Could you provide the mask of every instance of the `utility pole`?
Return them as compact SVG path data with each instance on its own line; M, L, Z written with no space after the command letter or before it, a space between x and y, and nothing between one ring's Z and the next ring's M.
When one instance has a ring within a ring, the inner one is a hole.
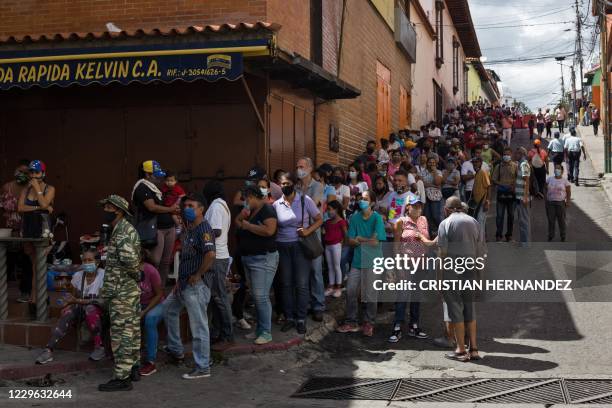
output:
M601 42L601 85L603 97L603 106L601 107L603 111L603 116L600 111L600 117L603 119L602 124L604 139L604 170L606 174L612 172L612 168L610 158L611 147L609 129L609 92L608 69L607 40L607 26L606 3L605 1L599 0L599 18L601 37L600 44Z
M572 104L572 108L573 124L576 128L578 124L578 122L576 114L577 113L576 106L577 92L576 88L575 73L575 69L573 64L571 67L571 73L572 93L573 97L570 100Z
M577 40L578 44L577 45L577 56L579 64L580 83L581 95L581 101L584 97L583 92L582 93L583 87L583 66L582 43L582 34L581 30L582 28L581 17L579 9L579 4L578 0L575 0L576 16Z
M564 82L563 65L563 61L564 61L566 57L562 56L564 57L555 57L555 60L559 62L561 69L561 100L560 104L563 105L565 100L565 89Z

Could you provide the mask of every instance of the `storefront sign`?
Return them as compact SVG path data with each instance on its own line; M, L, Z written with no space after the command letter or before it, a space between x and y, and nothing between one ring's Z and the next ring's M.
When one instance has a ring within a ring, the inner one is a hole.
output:
M72 84L87 85L93 83L107 84L115 81L123 84L127 84L134 81L146 83L157 80L165 82L170 82L178 79L188 81L203 79L209 81L214 81L221 79L236 80L242 75L243 69L242 54L237 53L231 54L215 54L145 57L111 58L105 59L44 62L0 64L0 89L5 90L14 87L26 89L36 85L43 87L58 85L64 87Z

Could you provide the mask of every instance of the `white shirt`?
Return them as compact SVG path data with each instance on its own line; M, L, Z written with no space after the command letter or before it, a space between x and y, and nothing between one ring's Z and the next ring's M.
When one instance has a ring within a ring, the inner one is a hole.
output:
M86 278L83 286L83 297L98 296L103 283L104 276L105 270L101 268L97 268L97 274L94 280L91 284L88 284ZM71 282L72 286L76 289L80 291L84 272L82 271L77 271L73 276Z
M381 148L378 152L377 158L380 163L387 163L391 160L387 151Z
M230 256L228 248L228 233L230 228L231 222L230 212L224 200L220 198L216 198L210 205L205 215L205 218L208 222L213 230L221 230L220 236L215 238L215 245L216 259L228 259Z
M350 190L348 186L341 183L340 187L335 189L336 191L336 199L341 202L346 197L350 199Z
M475 170L471 161L467 160L462 164L461 169L461 176L466 175L470 172L475 175ZM465 182L465 190L468 191L472 191L473 189L474 182L474 178L471 179ZM487 163L483 162L481 168L483 171L487 171L487 173L490 169Z
M568 150L570 152L580 152L582 148L582 142L580 138L576 136L570 136L565 139L564 144L564 148Z

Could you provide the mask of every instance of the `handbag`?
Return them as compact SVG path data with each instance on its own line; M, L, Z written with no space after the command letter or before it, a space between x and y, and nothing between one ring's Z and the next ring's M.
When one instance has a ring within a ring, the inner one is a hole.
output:
M141 247L147 249L154 248L158 244L157 237L157 216L154 216L148 219L141 219L137 215L137 221L135 227L140 239Z
M305 237L299 237L299 243L303 251L305 256L309 259L313 259L317 258L322 255L324 250L320 239L315 233L311 233L311 234ZM300 197L301 205L301 220L302 228L304 225L304 213L305 199L302 193Z
M442 192L437 188L429 187L427 188L426 189L426 194L427 200L432 201L440 201L442 198Z

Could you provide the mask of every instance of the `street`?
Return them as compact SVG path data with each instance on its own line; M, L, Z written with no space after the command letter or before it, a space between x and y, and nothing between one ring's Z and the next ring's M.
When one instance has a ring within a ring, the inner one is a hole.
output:
M264 407L315 406L354 407L387 406L369 401L314 400L290 398L309 377L399 378L404 377L437 378L475 377L480 378L530 378L537 377L606 378L610 373L612 358L605 340L612 337L612 305L598 293L596 301L496 303L478 304L479 346L483 360L467 363L451 362L443 357L444 350L433 346L430 340L417 340L406 337L394 345L387 343L392 315L392 304L380 304L379 318L374 337L366 339L359 334L329 334L316 344L308 343L285 352L246 355L227 358L212 367L212 378L193 381L180 380L180 376L187 368L163 365L158 373L135 384L132 392L101 395L95 387L110 377L109 369L79 374L66 374L59 376L67 382L61 386L75 389L77 405L90 407L125 406L137 408L150 406L153 400L160 406L202 407ZM597 182L591 163L587 160L581 163L581 187L572 186L572 205L568 211L568 243L610 242L610 238L606 231L612 230L611 206ZM440 303L424 304L423 327L434 336L442 335ZM534 243L546 241L546 220L542 201L533 202L531 219ZM528 143L526 129L514 137L516 145ZM490 241L495 220L489 215L488 234ZM603 288L606 297L612 295L612 287ZM70 406L54 401L53 406ZM488 245L515 245L492 242ZM520 269L522 260L517 260L516 265ZM404 406L395 401L391 406Z

